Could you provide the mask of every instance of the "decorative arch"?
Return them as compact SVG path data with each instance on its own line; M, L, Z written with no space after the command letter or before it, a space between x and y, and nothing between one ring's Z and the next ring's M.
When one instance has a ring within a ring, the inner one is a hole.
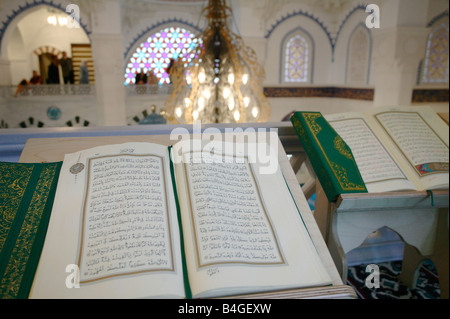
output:
M169 76L166 71L172 60L178 60L178 56L186 56L187 52L191 51L198 41L196 35L188 29L183 26L164 23L157 28L153 28L143 36L137 37L141 40L138 45L135 45L135 50L128 54L127 63L125 66L125 84L134 84L136 74L142 71L148 76L147 80L149 84L164 83L170 83Z
M366 5L359 4L361 5L358 5L351 10L349 12L345 17L341 23L336 34L336 35L333 40L333 50L334 50L342 30L345 25L350 18L352 16L358 12L359 11L367 12L366 11Z
M371 33L367 27L362 23L359 23L350 34L347 48L346 69L346 82L350 84L368 84L370 76L371 59L372 51L372 42L373 42Z
M60 51L60 50L50 46L42 46L40 47L39 47L33 51L34 54L39 57L39 55L47 53L54 55L59 59L63 58L62 57L62 51Z
M56 3L52 0L34 0L31 2L26 2L23 4L18 4L16 8L11 11L10 13L6 15L6 19L0 22L0 56L3 51L3 42L4 38L9 26L16 20L16 18L22 15L26 12L42 5L46 5L52 7L61 11L67 13L65 10L65 6L60 3ZM86 24L82 22L81 16L79 22L81 28L82 28L89 38L91 32L88 28Z
M446 17L449 18L449 11L447 10L439 14L433 18L428 22L427 27L433 27L437 22Z
M319 20L320 19L316 17L309 13L302 10L298 10L300 11L295 11L284 16L279 19L273 24L271 26L264 37L269 38L276 28L281 24L287 20L294 17L298 16L302 16L312 20L313 21L318 24L323 31L324 31L328 38L330 42L330 45L333 46L333 40L331 34L326 27L323 22Z
M176 18L172 18L174 19L169 19L158 22L150 26L143 30L137 35L133 39L125 50L124 55L125 60L128 60L139 45L141 43L145 41L149 36L158 31L162 28L169 26L178 26L189 29L193 32L201 33L203 30L192 23Z
M332 59L334 62L334 56L335 48L341 32L344 26L351 16L360 11L365 11L366 6L361 4L353 8L345 17L341 23L334 38L332 34L325 25L319 18L308 12L301 10L296 11L287 14L276 20L276 22L270 26L264 37L268 39L275 30L277 28L284 22L289 19L294 17L301 16L305 17L313 21L323 30L327 37L329 41L331 49L332 55Z

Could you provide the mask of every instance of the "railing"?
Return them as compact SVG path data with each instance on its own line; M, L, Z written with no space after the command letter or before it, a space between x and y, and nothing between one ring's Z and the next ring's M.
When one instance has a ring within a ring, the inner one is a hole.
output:
M102 136L141 135L152 135L171 134L174 129L184 129L191 134L194 132L194 126L185 124L175 125L170 124L166 125L145 125L123 126L73 127L69 129L64 127L55 127L29 128L25 130L20 128L15 128L0 130L0 161L17 161L26 142L30 138L72 137ZM245 130L253 128L253 132L259 129L276 129L282 145L287 154L296 154L304 151L300 144L294 129L290 122L277 122L273 123L248 123L206 124L202 125L201 130L216 128L222 133L225 133L228 128L234 131Z
M141 84L137 85L126 85L125 87L127 96L142 95L168 95L172 93L173 89L173 85L171 84Z
M57 96L78 95L82 96L95 95L95 84L73 84L63 85L55 84L35 85L31 85L17 86L16 85L2 86L0 88L1 96L4 98L18 97L37 96Z
M90 96L95 95L95 84L70 84L66 85L54 84L46 84L44 85L34 85L18 86L14 85L0 86L0 93L3 98L21 97L32 96L64 96L71 95ZM140 85L125 85L126 96L152 95L168 95L172 93L173 89L173 85L169 84L159 85L161 84L144 84Z

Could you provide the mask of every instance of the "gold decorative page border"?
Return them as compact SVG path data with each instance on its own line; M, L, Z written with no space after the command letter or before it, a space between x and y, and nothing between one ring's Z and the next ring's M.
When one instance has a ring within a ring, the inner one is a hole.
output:
M18 294L27 265L37 232L39 228L44 209L46 205L55 176L57 165L45 165L41 172L29 206L27 210L26 214L13 250L4 274L3 280L0 284L1 290L3 290L4 298L16 298Z
M394 180L408 180L403 171L398 165L397 163L392 156L387 150L385 146L374 132L370 126L368 126L366 121L362 118L355 117L353 118L348 118L330 121L328 122L340 122L348 120L361 120L366 126L369 130L372 135L377 139L379 143L385 151L387 155L388 155L399 170L400 172L403 176L403 178L394 178L379 180L374 181L370 182L365 182L365 184L369 184L382 182Z
M197 231L195 225L195 221L190 190L190 180L187 173L187 168L186 163L183 164L186 182L187 195L189 202L191 222L193 229L193 234L195 246L197 264L199 268L215 265L237 264L256 265L274 265L287 264L280 249L277 236L267 212L264 202L261 195L261 191L258 183L256 180L252 166L248 161L248 156L244 156L239 158L245 158L245 163L247 164L252 175L253 181L258 193L258 197L265 216L270 228L279 255L281 260L280 262L250 262L238 261L216 262L201 264L199 251L198 244ZM200 151L192 151L183 153L183 158L185 154L192 153L203 153ZM238 156L233 155L232 156L235 160Z
M165 164L164 157L158 155L152 154L120 154L118 155L108 155L91 158L88 159L88 167L86 171L86 190L84 196L84 202L82 210L82 216L81 231L79 247L78 264L79 269L81 269L82 250L83 244L86 209L87 199L89 188L89 179L91 167L91 160L110 157L111 158L123 156L150 157L155 157L160 159L162 164L162 173L164 185L164 189L166 205L166 210L167 226L169 237L170 251L172 267L168 268L155 269L143 270L132 272L121 273L80 281L80 284L93 282L97 281L116 277L133 275L152 272L163 271L169 271L174 272L175 268L173 250L172 235L170 222L168 196L167 190L166 175L166 169Z
M422 116L421 114L417 112L401 111L385 111L387 112L382 112L375 114L375 118L380 125L393 142L409 164L417 174L420 177L425 177L425 176L437 174L448 173L448 169L447 171L442 170L433 172L425 173L421 173L410 161L402 149L393 138L389 133L378 117L378 116L382 114L393 113L399 113L416 114L439 140L448 148L448 146L436 132ZM428 163L424 163L422 164L426 164Z
M343 190L356 191L362 191L366 190L365 186L356 184L348 181L346 169L335 163L328 158L327 154L324 149L317 137L317 134L321 131L321 127L316 123L316 119L320 117L322 114L314 113L302 113L303 117L313 136L322 153L328 164ZM354 165L357 169L357 163L353 160Z

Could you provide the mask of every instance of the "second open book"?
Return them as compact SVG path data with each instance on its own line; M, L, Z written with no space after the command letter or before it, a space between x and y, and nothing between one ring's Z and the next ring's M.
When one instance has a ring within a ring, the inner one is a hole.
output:
M374 108L364 113L346 113L326 115L325 118L348 145L351 149L368 192L381 192L403 190L421 190L448 189L449 181L449 129L442 119L429 107L418 107L394 107Z
M46 239L30 298L119 298L164 297L185 298L216 297L331 284L331 280L318 255L278 165L271 172L265 171L255 151L249 151L249 143L243 148L223 142L196 143L182 141L171 147L148 143L131 143L99 147L66 155L63 164Z

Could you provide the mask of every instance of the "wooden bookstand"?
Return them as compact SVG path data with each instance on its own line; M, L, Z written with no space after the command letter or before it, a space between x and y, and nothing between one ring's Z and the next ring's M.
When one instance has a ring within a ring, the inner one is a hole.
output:
M384 226L388 227L396 232L405 243L402 271L399 280L412 288L416 285L419 265L426 259L432 260L437 268L440 284L441 298L449 298L449 190L428 192L390 192L373 194L346 194L340 195L336 202L329 202L318 181L317 184L316 204L314 215L323 236L338 270L345 283L347 279L347 266L346 253L359 246L370 233Z
M417 192L418 191L356 194L342 194L334 203L328 200L313 170L305 152L302 148L293 153L291 164L296 173L301 165L305 163L312 178L301 187L307 199L316 192L314 216L320 230L344 283L346 283L348 270L346 253L360 245L368 235L384 226L388 227L396 232L401 237L405 244L400 281L412 288L416 285L419 266L426 258L432 260L436 267L438 272L441 294L441 298L449 298L449 191ZM448 124L448 113L439 113L442 119Z

